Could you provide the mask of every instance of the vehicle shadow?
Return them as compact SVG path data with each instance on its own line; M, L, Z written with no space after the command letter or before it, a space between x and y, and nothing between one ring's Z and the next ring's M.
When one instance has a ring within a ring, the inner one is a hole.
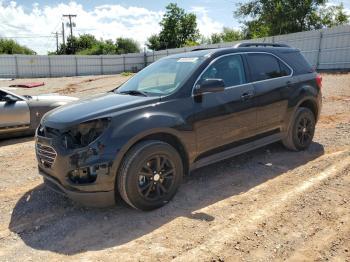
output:
M291 152L284 149L282 145L277 143L195 171L186 179L174 199L164 207L154 211L148 212L137 211L123 205L112 208L101 209L85 208L77 205L66 198L50 191L43 184L24 194L16 205L12 213L9 229L20 237L29 247L40 250L47 250L67 255L73 255L82 252L100 250L121 245L146 235L179 217L186 217L190 219L206 221L212 221L216 218L199 210L203 208L222 200L241 194L282 174L305 164L321 156L324 152L323 146L314 142L306 152Z
M15 145L15 144L27 142L32 141L34 141L34 138L32 134L31 136L25 135L26 136L16 135L18 136L7 137L9 138L1 137L0 135L0 149L3 146Z

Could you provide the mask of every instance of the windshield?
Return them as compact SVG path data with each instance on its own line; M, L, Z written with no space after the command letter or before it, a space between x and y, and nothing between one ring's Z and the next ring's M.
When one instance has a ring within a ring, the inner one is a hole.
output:
M121 86L115 91L116 93L143 94L149 96L161 96L170 94L177 90L190 74L194 71L204 58L202 57L189 57L187 58L169 58L160 60L152 64L141 71Z

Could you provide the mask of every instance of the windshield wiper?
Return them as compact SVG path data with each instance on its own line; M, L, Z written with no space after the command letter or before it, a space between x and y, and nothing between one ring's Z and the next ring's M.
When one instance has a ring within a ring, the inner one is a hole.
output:
M128 91L124 91L118 92L116 93L121 94L136 95L141 95L146 97L148 96L146 92L141 91L137 90L130 90Z

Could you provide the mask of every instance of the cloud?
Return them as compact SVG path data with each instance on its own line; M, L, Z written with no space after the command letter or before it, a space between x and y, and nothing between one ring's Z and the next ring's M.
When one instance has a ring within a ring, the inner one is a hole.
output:
M143 45L150 35L160 30L159 22L163 16L163 11L151 11L145 8L133 7L124 7L120 5L105 5L97 6L90 11L86 10L83 5L73 2L67 4L61 3L56 5L46 6L41 6L38 4L33 4L29 11L25 11L24 7L13 1L6 5L0 0L0 36L5 37L18 37L14 39L20 43L24 44L41 54L46 54L48 50L55 50L55 39L52 33L57 31L61 31L61 21L68 22L68 20L62 18L62 14L78 14L74 21L76 26L73 30L75 35L79 34L88 33L95 35L97 38L112 39L119 37L129 37L134 39ZM69 34L69 28L66 27L66 34Z
M215 21L210 17L209 16L209 11L206 7L200 6L194 6L189 10L197 15L197 21L198 27L201 33L205 36L209 36L213 33L222 31L223 26L224 26L222 23Z
M15 40L33 49L39 54L45 54L56 49L56 41L53 32L61 32L61 24L63 20L66 24L69 20L61 18L63 14L78 14L74 21L76 26L73 30L75 35L85 33L94 34L97 38L110 39L115 39L118 37L128 37L137 40L143 47L149 36L160 31L159 21L163 18L164 10L154 11L145 8L132 6L126 7L117 4L103 5L95 6L92 10L87 10L84 6L73 1L68 3L61 3L49 5L41 5L37 3L33 4L31 8L26 8L18 4L14 1L9 2L0 0L0 37L16 37ZM221 31L223 24L212 20L208 15L208 10L200 7L194 7L190 10L196 13L198 25L201 33L205 35L210 35L211 33ZM66 35L69 35L69 28L66 27ZM60 36L59 41L62 41Z

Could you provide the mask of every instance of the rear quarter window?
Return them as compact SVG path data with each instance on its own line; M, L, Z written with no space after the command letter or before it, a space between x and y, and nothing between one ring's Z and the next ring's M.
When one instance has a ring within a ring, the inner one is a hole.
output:
M270 79L290 75L291 71L289 67L284 64L281 60L272 55L268 54L253 53L247 55L247 59L251 74L252 81L258 81Z
M302 54L298 51L295 51L291 52L284 52L280 54L283 60L284 60L292 67L295 74L305 74L314 72L314 70L312 66L311 65Z

